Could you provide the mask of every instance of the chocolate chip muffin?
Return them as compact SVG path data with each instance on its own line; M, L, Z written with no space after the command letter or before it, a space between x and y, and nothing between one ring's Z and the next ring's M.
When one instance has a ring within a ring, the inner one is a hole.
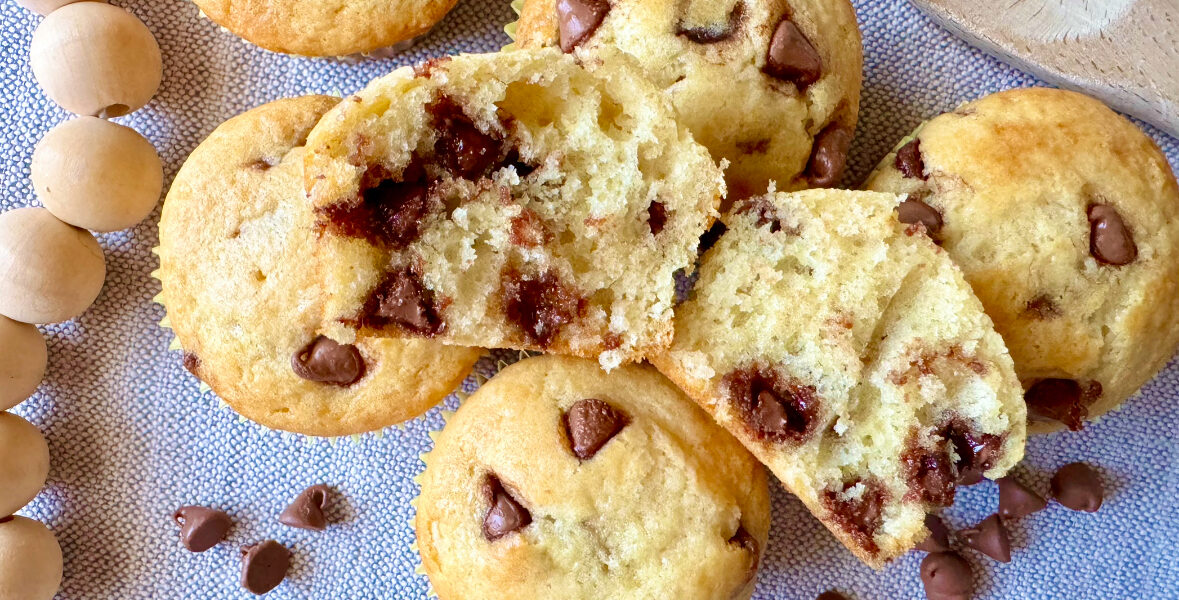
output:
M360 339L349 345L336 344L318 332L325 290L318 284L313 250L315 218L302 192L303 139L321 116L340 101L336 97L310 96L263 105L221 125L195 150L177 174L163 208L160 224L161 298L188 368L240 414L267 427L311 435L334 436L375 430L420 415L456 388L481 354L481 350L447 346L428 340Z
M909 194L899 217L934 239L956 261L1006 341L1024 387L1031 432L1075 429L1122 404L1167 363L1179 344L1179 188L1164 155L1146 134L1098 101L1076 93L1050 89L1018 89L991 95L929 120L887 157L864 185L869 189Z
M826 190L758 196L738 203L724 221L728 229L702 258L699 279L691 297L677 309L676 336L672 348L650 360L750 449L858 557L875 568L907 551L926 537L925 513L953 502L957 485L1001 476L1023 457L1026 418L1018 380L1003 343L957 268L928 238L898 222L894 212L901 197L887 194Z
M608 369L671 343L675 272L692 267L699 236L705 231L724 192L723 176L708 154L674 118L674 112L624 56L586 70L555 49L459 56L393 72L342 103L310 133L306 158L307 191L315 207L321 233L319 253L323 285L334 293L325 306L329 337L350 344L357 332L434 339L450 344L541 350L598 359Z
M649 366L626 365L607 374L589 360L550 356L524 360L503 370L462 404L425 458L415 524L423 568L440 600L511 598L612 599L749 599L771 524L765 471L749 453L661 375Z
M589 58L604 49L618 49L635 57L674 106L681 120L717 160L729 160L726 176L732 199L765 192L769 181L776 181L779 190L838 185L857 120L863 61L860 36L852 6L844 0L526 0L516 31L519 47L553 46Z
M232 33L268 50L306 56L343 56L380 51L425 34L454 7L456 0L193 0L203 14Z

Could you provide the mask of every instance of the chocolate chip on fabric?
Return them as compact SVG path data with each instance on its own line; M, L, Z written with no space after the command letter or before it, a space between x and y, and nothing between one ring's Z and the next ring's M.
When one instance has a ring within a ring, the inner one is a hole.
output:
M1000 515L995 514L985 519L973 528L967 529L960 532L960 536L965 544L1001 562L1011 562L1011 551L1009 535Z
M280 584L285 578L291 563L291 552L284 546L271 539L242 549L241 586L250 592L257 595L262 595L272 590Z
M1094 512L1100 508L1103 502L1104 490L1098 473L1085 463L1078 462L1066 465L1058 470L1051 480L1052 495L1055 500L1067 508L1077 511Z
M911 196L897 206L898 220L902 223L912 225L921 224L929 234L936 234L940 232L944 224L942 216L939 211L920 199Z
M795 24L788 17L784 17L776 27L770 42L763 71L767 74L778 79L794 83L801 91L818 80L822 74L822 62L818 52L813 45Z
M997 480L999 492L999 514L1005 518L1020 518L1042 510L1047 506L1046 500L1011 476L1006 476Z
M176 510L173 515L173 519L180 527L179 537L181 542L186 549L193 552L203 552L211 548L225 539L232 524L230 517L223 511L197 506L185 506Z
M1090 251L1093 257L1100 262L1115 266L1121 266L1131 263L1136 259L1138 251L1132 235L1119 213L1114 207L1095 203L1088 208L1088 219L1091 227L1090 238Z
M627 423L627 418L623 413L604 401L594 398L577 401L564 415L566 431L571 444L573 455L582 460L589 460L609 441L623 429Z
M610 4L605 0L558 0L556 7L558 20L559 44L562 51L568 53L583 42L596 31L610 10Z
M848 598L842 594L838 592L833 590L829 590L820 594L816 600L848 600Z
M530 512L515 498L505 489L499 479L494 475L488 475L484 482L483 493L490 506L484 518L482 526L484 537L489 541L494 541L525 527L533 521Z
M973 591L973 577L970 565L963 557L953 552L941 552L928 554L922 561L920 567L920 574L928 600L968 600Z
M924 523L926 528L930 530L930 535L920 543L916 545L916 549L926 552L932 553L939 552L947 552L951 550L949 537L950 535L948 528L940 517L932 514L927 514Z
M325 530L327 523L325 508L331 490L327 485L318 484L305 489L279 516L280 523L292 527L317 531Z
M924 170L923 158L920 151L920 140L915 138L897 150L895 158L894 165L902 174L905 178L927 179Z
M836 186L842 177L846 164L847 153L853 137L852 131L839 122L828 124L816 137L812 149L812 154L809 160L806 173L812 187L826 188Z
M307 345L292 356L292 368L296 375L305 380L340 386L349 386L359 380L365 372L365 362L358 349L353 345L342 345L322 335L316 337Z

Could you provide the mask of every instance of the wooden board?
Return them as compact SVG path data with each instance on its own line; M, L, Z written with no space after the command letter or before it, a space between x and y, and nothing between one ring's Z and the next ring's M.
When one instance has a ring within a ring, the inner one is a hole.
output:
M1179 138L1179 0L909 0L944 26L969 42L1022 69L1060 86L1088 93L1117 109L1145 120Z

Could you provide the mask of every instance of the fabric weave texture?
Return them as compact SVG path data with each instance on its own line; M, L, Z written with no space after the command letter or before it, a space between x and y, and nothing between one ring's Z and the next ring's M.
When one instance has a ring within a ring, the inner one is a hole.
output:
M238 584L240 546L272 538L293 548L292 575L268 598L425 598L429 584L416 570L410 501L418 492L412 478L423 468L418 456L432 445L427 433L444 425L439 409L402 427L351 439L317 440L276 432L240 420L184 370L178 353L167 350L172 334L157 326L164 309L152 303L160 284L153 279L158 212L129 231L100 236L109 265L106 286L95 306L74 322L44 328L51 348L49 374L38 395L15 410L46 432L52 456L49 487L21 513L47 523L59 537L66 560L61 599L215 599L251 597ZM1012 524L1014 560L1005 565L966 551L977 572L978 598L1067 599L1168 598L1179 597L1179 447L1172 438L1179 427L1179 364L1173 364L1122 409L1080 432L1031 439L1021 477L1044 494L1054 468L1079 459L1098 465L1109 490L1106 503L1097 514L1072 513L1058 505ZM394 58L358 63L275 55L248 45L204 19L189 1L129 0L120 3L145 21L158 38L164 54L164 85L149 107L118 120L144 133L160 150L169 179L194 147L221 122L246 109L280 97L311 93L352 92L394 67L447 53L493 51L510 42L501 27L515 18L507 0L466 0L412 49ZM902 0L857 0L866 54L862 113L847 182L857 184L893 145L923 120L985 94L1039 82L958 40ZM831 588L856 600L923 599L916 552L877 573L860 564L795 500L775 485L772 533L755 599L808 600ZM0 210L37 204L27 172L34 145L48 129L69 117L36 86L27 62L30 37L40 18L7 0L0 2L3 42L0 81L8 113L0 124ZM171 512L185 503L226 509L236 521L229 542L202 554L190 554L179 545ZM330 515L339 522L320 534L280 526L276 516L306 485L323 482L339 490ZM946 519L955 530L971 526L997 509L997 487L990 481L962 491ZM1175 166L1179 164L1179 142L1147 126ZM498 362L516 360L513 352L498 352L479 363L478 372L491 376ZM470 377L463 387L470 392L478 384Z

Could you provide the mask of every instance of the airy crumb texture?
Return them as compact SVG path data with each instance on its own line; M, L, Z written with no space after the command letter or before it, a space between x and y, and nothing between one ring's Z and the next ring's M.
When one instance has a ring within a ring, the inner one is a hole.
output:
M315 339L322 314L323 290L318 284L314 258L313 214L302 192L302 141L321 116L340 101L336 97L312 96L273 102L240 115L220 126L194 151L178 173L164 205L160 223L160 277L168 321L185 353L184 364L240 414L267 427L311 435L336 436L370 431L413 418L429 409L454 389L481 355L481 350L446 346L430 340L361 339L356 344L350 372L360 379L345 386L297 377L291 360ZM319 373L333 361L319 363Z
M888 155L865 185L870 189L909 194L909 198L924 203L941 223L932 235L960 267L1007 343L1027 395L1030 432L1042 433L1081 425L1121 405L1165 365L1179 347L1179 186L1164 155L1145 133L1097 100L1069 91L1035 88L1000 92L931 119L897 147L905 151Z
M607 368L638 359L671 343L675 272L692 267L698 239L712 220L725 188L721 170L675 121L673 112L624 56L584 70L572 58L550 49L489 55L465 55L400 70L378 80L325 116L308 138L306 185L319 217L322 282L333 292L324 312L329 334L340 342L351 342L357 330L391 336L425 336L451 344L543 350L598 359Z
M680 119L717 160L727 159L731 164L725 173L732 199L764 193L772 180L779 190L834 186L842 172L845 158L830 132L842 128L849 143L858 119L863 57L860 34L849 0L639 0L584 1L526 0L516 29L519 47L558 46L589 57L617 49L634 57L675 108ZM766 63L780 26L794 33L794 44L780 44L785 65L779 71ZM581 16L578 26L561 23L561 14L582 14L563 7L596 7L600 22ZM829 167L838 167L838 172L816 173Z
M1010 357L977 299L948 257L916 230L902 226L895 217L898 196L860 192L813 190L791 194L777 193L740 202L725 220L728 230L702 259L694 296L678 308L675 342L670 350L651 361L694 398L774 472L846 546L870 566L878 567L909 550L926 536L925 512L952 502L956 484L1001 476L1022 458L1025 436L1024 407Z
M470 397L450 420L426 460L414 522L422 564L434 590L442 600L521 598L676 600L749 599L770 526L769 495L764 469L748 452L652 367L627 365L607 375L591 360L549 356L528 359L506 368ZM588 436L598 442L592 455L575 454ZM586 417L585 405L599 407Z

